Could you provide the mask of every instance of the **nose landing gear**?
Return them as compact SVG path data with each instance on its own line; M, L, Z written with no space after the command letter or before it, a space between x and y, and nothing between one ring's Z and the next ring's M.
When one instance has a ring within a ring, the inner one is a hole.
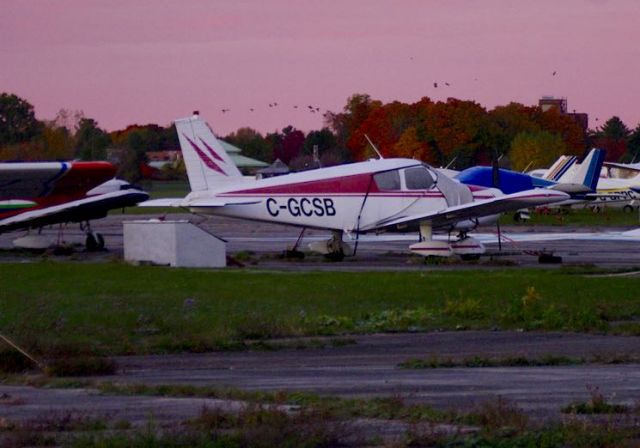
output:
M421 223L420 230L421 241L410 246L410 251L425 257L448 257L455 254L464 260L477 260L481 255L485 253L485 247L480 241L468 236L463 232L460 233L457 240L453 241L437 241L432 239L432 229L430 223Z

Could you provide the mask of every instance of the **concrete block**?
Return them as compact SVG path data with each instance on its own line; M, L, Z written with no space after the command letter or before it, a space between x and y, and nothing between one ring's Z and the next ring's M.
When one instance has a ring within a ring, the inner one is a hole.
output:
M180 267L226 267L226 245L224 241L185 220L162 221L158 220L123 221L124 237L124 256L126 261L139 263L143 262Z

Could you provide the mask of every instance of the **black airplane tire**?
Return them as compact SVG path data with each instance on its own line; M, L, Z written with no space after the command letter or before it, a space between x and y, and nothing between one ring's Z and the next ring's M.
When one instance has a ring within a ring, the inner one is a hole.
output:
M634 207L630 205L626 205L623 207L623 211L626 213L632 213L634 211Z
M105 241L103 235L100 233L95 233L95 237L97 245L97 250L102 251L100 250L104 250L105 246Z
M93 233L88 233L86 237L85 243L85 247L88 252L94 252L98 250L98 242L95 237Z
M323 256L328 260L334 262L340 262L344 260L345 256L345 254L343 250L339 250L341 251L327 253Z

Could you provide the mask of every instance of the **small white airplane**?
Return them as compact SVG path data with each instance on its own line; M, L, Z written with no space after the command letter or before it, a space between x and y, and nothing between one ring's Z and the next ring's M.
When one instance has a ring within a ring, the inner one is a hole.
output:
M573 205L585 205L598 212L604 206L622 207L627 211L632 211L640 200L640 164L624 164L609 162L604 162L598 177L595 192L585 195L585 200L573 200L555 204L556 206ZM562 156L547 170L541 169L528 172L533 176L558 182L563 182L570 178L575 176L576 171L580 169L581 164L576 163L577 159L575 156L566 156ZM616 178L611 174L617 174Z
M248 179L242 176L205 122L196 113L191 117L175 121L192 192L184 198L169 198L146 201L139 205L148 207L167 206L184 208L198 214L208 214L298 226L304 228L329 229L333 237L327 241L312 243L310 248L337 260L355 252L343 239L343 233L355 238L357 250L357 235L369 232L420 230L420 241L408 247L412 252L425 256L449 256L455 253L466 258L477 258L485 251L482 243L467 236L467 232L482 224L495 223L500 213L562 201L570 197L564 192L538 188L505 195L499 189L469 186L452 179L419 161L408 159L381 159L318 169L266 179ZM447 241L436 241L431 237L434 229L459 232L458 238Z

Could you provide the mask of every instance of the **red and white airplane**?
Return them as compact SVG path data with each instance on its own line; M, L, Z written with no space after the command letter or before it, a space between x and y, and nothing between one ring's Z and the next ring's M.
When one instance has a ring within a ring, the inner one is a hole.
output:
M506 195L497 189L468 186L450 178L424 163L409 159L379 159L261 179L243 177L205 122L197 114L175 122L192 192L184 198L155 199L139 205L182 207L199 214L207 214L330 230L333 236L328 241L312 244L310 248L338 260L353 251L342 239L344 233L354 236L367 232L420 230L420 241L408 247L412 252L427 256L448 256L455 253L467 258L476 257L485 252L482 243L468 236L467 232L482 224L495 223L500 213L562 201L570 198L566 193L540 188ZM458 238L451 241L436 241L431 238L433 229L459 232Z
M121 180L113 179L117 169L109 162L35 162L33 163L0 163L0 233L22 229L39 229L48 225L75 222L80 223L87 234L86 245L89 250L103 249L105 239L98 233L92 232L88 221L105 217L110 210L134 205L149 198L148 194ZM30 248L46 248L50 243L47 239L32 235L15 240L14 245Z

